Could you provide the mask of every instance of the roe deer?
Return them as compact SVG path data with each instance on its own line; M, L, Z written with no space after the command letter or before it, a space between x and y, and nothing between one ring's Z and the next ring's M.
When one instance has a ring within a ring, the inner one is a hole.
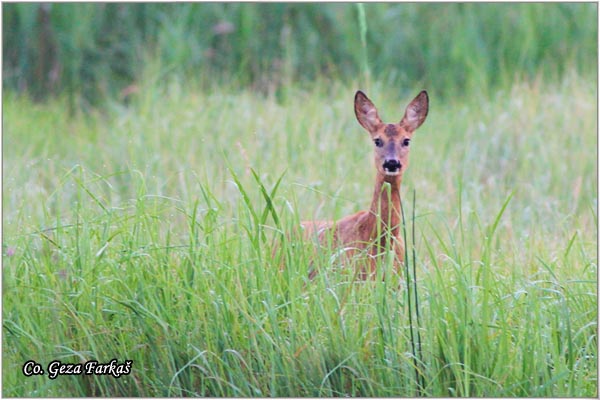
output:
M425 120L428 114L429 100L426 90L419 93L407 107L404 116L398 124L386 124L382 122L374 105L362 91L357 91L355 95L354 108L357 120L369 133L374 143L374 150L376 171L375 186L370 209L343 218L337 222L327 221L305 221L301 222L305 238L316 238L321 245L331 244L337 248L342 248L345 253L345 260L352 260L353 256L362 252L367 255L368 261L363 260L359 272L360 279L375 278L377 270L377 260L381 258L387 248L394 251L396 256L394 267L399 272L400 263L404 262L404 244L400 234L401 215L400 188L403 174L408 164L409 144L414 132ZM311 279L317 274L314 268L310 273ZM385 243L390 239L392 243Z

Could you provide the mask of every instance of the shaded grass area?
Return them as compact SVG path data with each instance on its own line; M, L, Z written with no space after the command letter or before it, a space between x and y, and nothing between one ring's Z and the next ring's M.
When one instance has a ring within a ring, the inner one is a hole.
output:
M306 282L313 248L287 234L302 219L340 217L368 206L373 176L370 142L354 119L351 106L354 89L338 82L303 90L291 88L285 101L237 90L198 91L176 80L139 95L129 107L116 106L105 113L68 116L60 101L34 106L26 98L5 94L3 189L3 391L5 396L414 396L418 390L424 396L595 396L597 392L597 214L595 154L596 88L574 73L556 84L539 81L517 84L488 98L475 97L444 103L433 101L428 120L412 141L411 165L404 178L403 197L417 192L417 203L404 202L407 217L415 210L415 247L422 351L416 364L424 382L419 389L415 377L406 281L387 270L385 282L353 282L353 272L339 267L327 251L313 260L322 271L313 282ZM132 373L118 379L108 376L23 377L22 365L31 358L45 367L54 359L77 364L93 359L105 362L133 360ZM369 93L385 121L400 117L407 98L389 92L382 83L374 83Z
M530 79L542 72L548 79L556 78L575 66L583 73L595 73L597 54L597 5L592 3L520 4L425 4L409 3L335 4L169 3L67 4L12 3L3 5L3 34L6 44L3 49L3 79L5 87L29 93L40 99L66 92L73 110L119 96L126 97L139 84L143 67L156 60L169 72L199 78L205 82L234 80L243 87L251 86L266 92L284 90L291 81L310 81L323 75L340 79L352 79L368 69L376 76L386 76L390 85L402 86L419 81L448 95L462 91L495 89L509 85L515 79Z

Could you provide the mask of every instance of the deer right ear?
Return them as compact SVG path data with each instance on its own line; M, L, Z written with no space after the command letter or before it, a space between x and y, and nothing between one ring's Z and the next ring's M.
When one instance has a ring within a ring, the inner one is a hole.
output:
M408 131L413 132L420 127L425 120L427 116L429 107L429 98L427 93L424 89L412 101L407 107L403 118L399 124L406 126L405 127Z
M358 121L367 131L372 132L376 130L378 126L382 124L382 122L378 115L377 111L374 105L363 92L359 90L355 93L354 108L356 117Z

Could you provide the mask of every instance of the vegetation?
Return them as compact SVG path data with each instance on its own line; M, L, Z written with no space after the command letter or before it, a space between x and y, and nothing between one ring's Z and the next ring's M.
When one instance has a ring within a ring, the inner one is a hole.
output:
M310 5L81 5L52 4L49 12L55 25L62 13L82 13L61 26L79 35L59 35L59 25L51 26L58 44L79 37L61 66L60 83L36 97L30 77L9 60L3 96L3 395L8 397L121 396L346 396L597 397L597 86L594 55L583 51L595 35L594 4L446 5L326 5L322 13ZM352 102L356 88L365 89L385 120L399 119L408 101L424 87L431 92L430 114L411 142L411 165L404 176L403 193L410 264L398 277L382 264L386 280L356 282L354 272L340 267L332 249L313 256L312 246L291 234L300 220L339 218L369 206L373 181L371 142L354 117ZM144 25L143 36L130 35L132 68L121 82L105 63L77 64L75 54L92 49L101 53L115 44L106 32L139 25L110 23L109 13ZM106 363L132 361L130 374L121 376L85 375L48 377L52 360L79 365L91 360ZM231 34L212 34L218 55L209 63L168 56L166 50L201 55L207 47L192 42L215 21L230 21L236 29ZM291 29L287 45L275 39L259 61L259 16L279 22L274 34ZM4 4L4 29L15 23L32 37L25 18L37 5ZM406 37L415 59L394 58L392 35ZM510 35L527 26L529 49L546 49L532 56ZM442 30L441 23L457 28L432 42L418 27ZM288 71L262 80L284 50ZM23 376L28 359L40 364L46 375ZM103 99L103 107L89 107L86 85ZM454 63L443 62L444 43L453 39ZM490 37L506 18L516 22L512 30ZM318 62L305 64L295 57L303 47ZM124 99L112 95L121 85L137 85ZM481 40L480 48L495 49L484 56L470 46L469 38ZM321 35L315 20L344 34ZM249 58L234 58L242 39ZM428 24L390 24L415 17ZM234 78L208 80L212 70ZM312 282L306 278L313 265L321 271ZM24 51L30 47L4 46L5 53ZM90 37L105 37L106 47L97 47ZM77 74L98 69L88 82ZM431 41L422 47L409 39L417 37ZM423 70L411 64L423 56ZM470 54L472 67L460 70Z
M126 97L138 82L143 66L159 61L164 75L179 74L196 77L205 82L232 81L266 91L284 90L292 81L316 79L324 75L337 78L352 79L360 73L369 73L399 88L420 81L424 86L453 96L466 90L504 87L515 79L532 78L542 73L550 79L558 78L567 70L575 68L584 73L595 73L597 56L597 5L592 3L518 4L392 4L303 4L189 3L176 5L165 3L97 3L63 4L10 3L3 5L3 76L5 87L29 92L39 99L56 92L71 94L72 109L119 95Z

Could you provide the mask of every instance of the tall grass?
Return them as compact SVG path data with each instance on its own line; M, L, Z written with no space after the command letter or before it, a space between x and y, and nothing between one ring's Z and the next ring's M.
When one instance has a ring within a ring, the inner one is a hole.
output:
M38 99L59 93L69 94L72 108L95 104L115 96L126 98L139 84L143 67L156 59L171 72L202 79L209 83L219 80L269 91L284 91L290 81L310 81L322 75L340 79L354 79L368 68L372 76L400 87L417 81L446 95L473 90L495 90L516 80L529 79L541 72L549 79L556 79L569 69L578 68L581 73L596 74L597 46L597 5L592 3L570 4L362 4L249 4L245 3L115 4L8 3L3 5L3 81L6 88L28 92Z
M553 396L592 397L597 395L597 255L596 86L573 72L557 83L538 80L519 82L486 98L478 94L444 102L432 97L430 116L413 140L410 169L405 173L403 195L417 192L416 206L405 200L405 216L414 215L415 234L406 235L410 246L414 245L419 324L411 323L405 277L386 272L386 281L355 283L352 272L337 266L334 252L315 255L313 249L290 234L301 219L338 218L368 206L373 176L370 143L354 119L351 100L356 86L332 82L301 89L291 85L284 100L234 88L201 90L192 83L174 79L155 86L143 84L127 108L114 102L104 113L67 113L64 98L38 105L22 96L5 93L3 128L3 396L416 396ZM118 378L94 375L25 378L20 370L30 358L45 367L53 359L77 364L92 359L105 362L133 360L132 374ZM410 95L401 98L375 79L370 93L385 120L398 119ZM421 381L416 380L413 345L417 332L421 339L417 366ZM313 282L306 281L313 260L321 272Z

